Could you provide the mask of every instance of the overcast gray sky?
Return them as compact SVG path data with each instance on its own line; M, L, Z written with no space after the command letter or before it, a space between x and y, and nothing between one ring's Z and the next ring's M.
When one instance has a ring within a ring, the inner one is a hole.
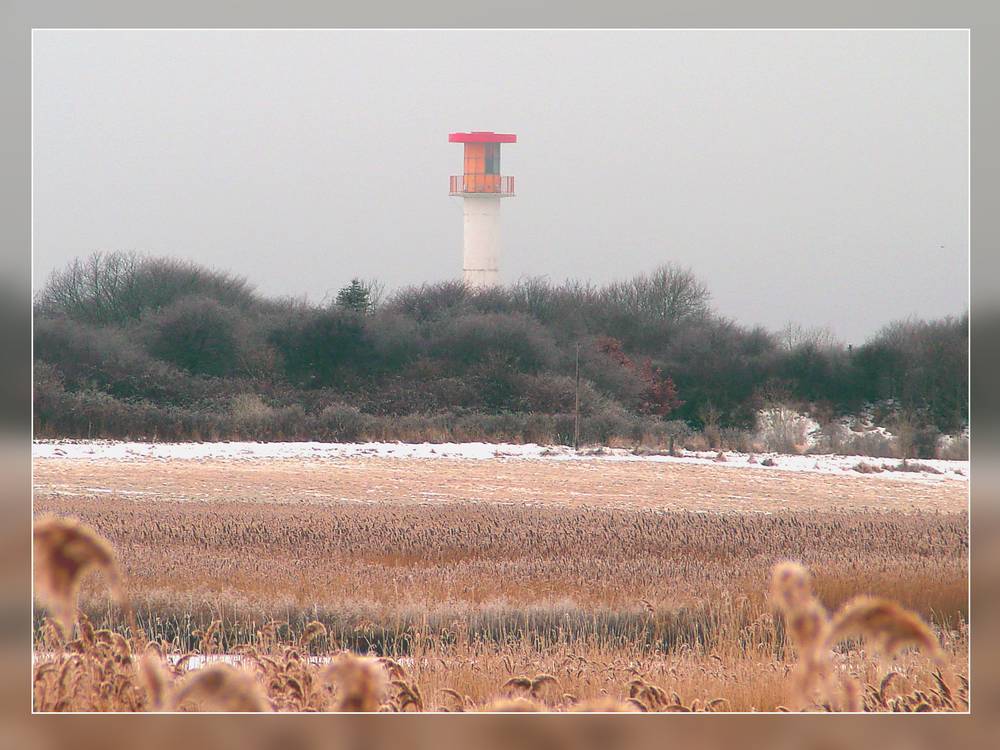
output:
M709 285L718 311L745 324L827 326L846 342L858 343L893 318L961 314L968 305L968 37L965 31L535 31L36 31L34 35L34 270L36 286L73 257L101 249L130 249L185 258L245 275L262 293L323 299L355 276L382 279L388 288L461 277L462 202L448 196L448 176L462 171L461 145L446 142L450 130L516 132L519 143L503 146L503 173L516 176L518 197L503 202L502 274L508 282L527 275L609 282L672 261L689 267Z

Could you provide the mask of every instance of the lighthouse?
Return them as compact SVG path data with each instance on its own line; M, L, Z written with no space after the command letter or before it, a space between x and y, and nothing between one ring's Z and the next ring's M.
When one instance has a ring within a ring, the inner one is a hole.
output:
M464 144L464 169L462 175L450 176L450 195L463 198L464 225L463 276L465 282L471 286L486 287L499 284L500 228L500 199L514 196L514 177L501 175L501 143L516 143L516 135L481 131L449 133L449 142Z

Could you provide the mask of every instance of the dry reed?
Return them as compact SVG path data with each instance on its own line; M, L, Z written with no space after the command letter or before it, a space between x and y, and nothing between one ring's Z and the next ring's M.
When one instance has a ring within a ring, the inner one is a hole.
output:
M249 502L215 498L206 503L127 500L113 495L36 497L36 511L80 516L103 547L128 575L129 592L144 629L125 627L94 580L79 574L71 598L83 608L77 640L63 639L41 610L38 615L34 706L41 711L217 709L234 704L278 711L471 711L494 710L696 712L798 709L889 711L967 710L965 610L968 538L965 513L810 507L766 514L636 509L625 500L610 508L449 501L410 505L385 502ZM764 591L772 563L799 555L803 563L778 567L770 597L784 617L774 615ZM197 686L194 676L219 666L217 660L231 662L232 673ZM42 597L53 616L68 617L64 597ZM856 638L875 647L891 664L871 658ZM929 634L939 646L939 661L928 665ZM870 600L856 600L861 570Z
M71 637L75 616L78 592L85 575L94 570L102 572L106 578L111 591L123 608L127 606L122 580L114 550L108 542L90 527L70 518L43 517L35 521L33 535L36 594L50 606L65 638Z

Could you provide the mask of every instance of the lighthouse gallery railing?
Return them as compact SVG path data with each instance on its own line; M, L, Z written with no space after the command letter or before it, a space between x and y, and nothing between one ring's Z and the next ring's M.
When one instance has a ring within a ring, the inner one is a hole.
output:
M515 186L514 177L489 174L478 174L476 175L454 175L450 177L450 194L455 195L469 194L471 193L496 194L502 197L515 195Z

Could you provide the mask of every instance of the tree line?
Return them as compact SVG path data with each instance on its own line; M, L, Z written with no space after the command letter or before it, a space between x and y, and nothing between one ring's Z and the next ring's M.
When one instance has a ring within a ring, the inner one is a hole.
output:
M608 285L526 279L505 287L475 289L454 281L403 288L387 296L378 282L354 280L326 304L263 297L239 276L182 261L114 251L78 259L53 274L35 298L35 425L37 434L176 439L257 435L268 438L342 437L344 419L391 437L394 425L434 424L451 436L461 423L487 437L509 437L510 426L536 421L551 439L565 439L565 420L575 406L577 351L580 371L580 411L592 439L668 431L667 424L754 431L760 409L777 402L809 413L822 422L876 405L876 417L949 433L960 431L968 421L968 316L891 322L860 346L844 346L825 333L790 326L779 333L741 325L714 312L707 287L689 270L672 264Z

